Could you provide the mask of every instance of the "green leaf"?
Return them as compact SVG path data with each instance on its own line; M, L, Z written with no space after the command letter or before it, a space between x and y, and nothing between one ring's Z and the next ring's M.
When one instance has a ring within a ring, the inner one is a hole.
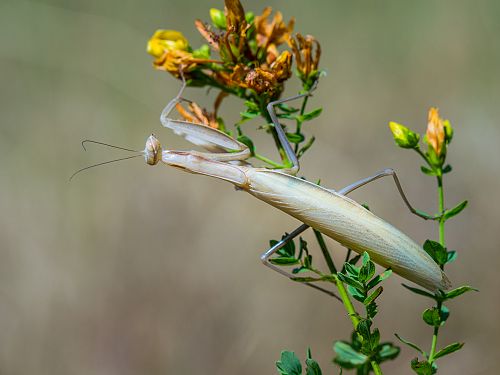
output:
M245 112L240 112L240 115L242 119L246 120L250 120L255 118L259 116L259 113L254 112L250 112L244 111Z
M367 315L368 318L372 319L378 312L377 307L378 309L376 302L373 302L365 306L366 311Z
M446 263L451 263L456 260L457 256L458 255L456 251L452 250L447 252L447 259Z
M205 44L201 46L200 47L199 49L193 50L192 54L194 58L205 59L209 59L211 54L211 51L209 46Z
M271 258L269 259L270 263L277 265L287 266L299 264L300 263L299 260L294 257L290 257L280 256L282 257Z
M435 373L434 371L435 371L432 367L432 365L427 361L420 361L419 362L417 358L414 358L411 362L411 367L413 371L419 375L431 375Z
M309 121L317 117L321 114L322 110L322 108L317 108L312 111L305 114L297 117L298 121L302 122L307 121Z
M360 269L359 277L359 281L363 282L364 283L371 279L374 275L375 273L375 267L374 263L368 260L366 264L363 259L363 265Z
M449 164L448 164L442 169L442 173L444 174L448 173L452 171L452 166Z
M421 166L421 171L425 174L432 176L436 176L437 174L434 170L430 169L425 166Z
M411 291L414 293L431 298L431 299L436 300L436 296L428 292L417 288L411 287L405 284L402 284L402 286Z
M440 316L441 320L441 324L442 326L449 317L450 313L448 308L444 305L442 305L441 308Z
M370 261L370 257L368 253L366 252L365 251L362 255L362 265L365 266Z
M469 291L479 291L479 290L470 286L462 286L450 291L445 294L445 300L455 298Z
M438 309L434 307L427 309L423 312L422 317L425 323L426 323L431 326L435 327L439 327L441 324L441 318L440 313Z
M385 270L382 274L378 275L374 278L368 282L367 286L367 290L370 290L381 282L386 279L392 274L392 270L390 269Z
M426 240L423 246L424 250L428 253L435 262L440 265L444 265L447 262L448 256L446 249L438 242L430 240Z
M214 26L218 28L218 29L225 30L226 28L226 18L224 12L220 10L211 7L210 12L210 17Z
M244 103L248 110L248 112L253 113L260 113L260 109L258 105L255 102L251 101L245 101L245 103Z
M347 288L348 291L352 296L354 298L358 301L362 303L366 299L366 295L350 285L348 285Z
M416 350L425 356L425 352L415 344L399 336L399 335L395 333L395 336L403 343Z
M462 202L453 208L444 212L443 217L444 220L447 220L457 215L467 206L468 202L469 201L464 201Z
M255 16L253 12L250 11L245 13L245 19L247 23L251 25L254 21Z
M364 288L364 286L358 281L342 273L338 273L337 276L341 281L357 289L361 292L363 292Z
M356 279L358 278L359 274L359 268L349 263L344 263L345 271L347 274L347 275Z
M449 120L445 119L443 122L444 130L445 128L446 142L449 143L450 143L453 137L453 129Z
M298 144L304 141L305 138L303 134L299 133L300 134L292 133L286 133L286 136L289 141L294 144Z
M300 361L297 357L294 352L286 351L281 352L281 359L276 362L276 366L280 375L302 375L302 367Z
M306 375L322 375L322 373L321 369L319 365L314 359L308 358L306 360L306 367L307 365L306 371Z
M419 134L415 133L408 128L402 125L395 122L390 122L389 125L395 141L399 147L406 148L417 148L420 137Z
M379 286L376 290L367 297L363 302L364 305L367 305L371 303L377 298L378 298L383 291L383 287L381 286Z
M304 146L300 148L297 154L297 157L300 158L313 144L315 140L315 138L313 135Z
M299 111L299 109L294 108L284 103L281 103L276 105L280 110L286 113L295 113Z
M400 352L400 347L396 346L389 342L381 344L380 348L376 356L380 359L379 362L382 362L388 360L394 359L398 356Z
M464 343L460 343L456 342L456 343L451 344L438 351L434 356L434 359L439 359L437 358L443 357L456 351L460 350L464 345Z
M334 361L339 364L343 366L348 368L353 367L357 367L366 363L369 359L369 357L355 350L349 343L342 341L336 341L334 345L334 350L337 355Z
M251 155L255 155L255 147L253 142L250 138L245 135L241 135L237 137L237 139L238 141L246 145L249 149L251 153Z

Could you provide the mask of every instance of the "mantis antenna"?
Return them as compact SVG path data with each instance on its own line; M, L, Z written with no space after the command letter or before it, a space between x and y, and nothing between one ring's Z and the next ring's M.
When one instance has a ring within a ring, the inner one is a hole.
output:
M112 163L120 161L134 158L142 156L142 151L135 150L123 147L113 145L93 140L86 139L81 143L84 150L87 151L85 144L88 143L92 143L108 147L126 151L130 152L139 153L136 155L130 156L111 160L91 165L80 169L75 172L70 176L69 181L70 181L79 173L92 168Z

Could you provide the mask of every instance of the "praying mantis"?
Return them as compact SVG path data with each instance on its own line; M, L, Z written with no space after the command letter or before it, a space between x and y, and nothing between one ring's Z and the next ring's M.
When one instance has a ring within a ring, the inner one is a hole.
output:
M181 151L163 149L158 139L153 135L148 137L143 153L148 165L155 165L160 163L192 173L209 176L227 181L235 185L238 190L242 190L290 215L303 223L262 254L260 258L264 264L279 273L293 279L294 275L288 273L270 262L270 258L287 243L310 227L315 229L361 255L365 250L374 262L391 269L404 278L432 291L449 289L452 285L444 272L422 248L406 235L347 196L352 191L384 176L392 176L402 198L411 212L419 216L427 218L413 208L406 197L396 174L393 169L386 169L374 175L358 181L337 191L319 186L295 176L300 168L298 159L290 144L274 110L275 105L303 97L312 93L303 94L269 103L267 109L278 136L279 141L291 163L291 167L280 169L256 168L245 162L251 155L249 147L224 133L208 126L182 120L175 120L168 117L177 103L188 100L181 97L187 83L183 80L182 86L177 96L167 104L160 117L161 124L195 144L217 152ZM314 284L306 284L329 294L332 293Z
M395 171L391 169L385 169L369 177L362 179L339 190L328 189L295 176L300 168L298 159L290 144L274 110L275 105L310 95L311 92L271 102L267 105L267 109L278 136L279 141L291 165L282 169L273 169L253 167L245 161L252 155L248 147L223 132L205 125L181 120L174 120L168 116L178 103L189 100L183 98L182 94L187 86L183 76L183 83L177 96L168 103L162 112L160 118L161 124L192 143L211 151L180 151L164 149L157 138L152 134L147 139L145 148L141 153L149 165L156 165L160 163L191 173L209 176L232 183L239 190L244 191L304 223L284 237L260 256L261 261L268 267L285 276L294 279L294 275L283 270L270 262L270 258L280 249L310 227L333 239L342 245L360 254L366 251L374 262L431 291L444 290L451 288L450 281L438 265L421 247L405 234L348 197L347 194L373 181L391 175L404 202L411 212L426 219L430 218L412 207L405 195ZM337 298L334 293L315 284L306 282L305 284ZM135 151L119 147L112 146L124 150ZM120 160L136 157L132 156Z

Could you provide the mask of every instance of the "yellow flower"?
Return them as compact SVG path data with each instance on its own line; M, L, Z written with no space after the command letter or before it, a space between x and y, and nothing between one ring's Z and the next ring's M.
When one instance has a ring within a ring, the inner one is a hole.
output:
M427 143L433 148L437 156L440 156L443 150L443 146L445 141L445 128L443 124L443 119L439 117L439 110L433 107L429 109L428 118L428 124L426 134L427 139Z
M157 58L161 57L167 52L176 50L179 51L187 51L189 47L188 41L183 34L177 31L173 30L157 30L148 42L147 47L147 52L153 56Z

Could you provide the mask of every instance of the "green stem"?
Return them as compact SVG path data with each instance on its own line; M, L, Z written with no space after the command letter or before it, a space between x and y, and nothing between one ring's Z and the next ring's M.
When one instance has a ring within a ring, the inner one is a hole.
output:
M284 165L277 163L270 159L264 156L257 153L255 153L254 156L255 158L264 162L270 165L275 168L281 169L284 168Z
M378 375L383 375L383 374L379 365L376 361L373 360L370 362L375 374Z
M340 297L349 316L352 322L354 328L355 330L359 322L358 315L354 307L347 291L344 284L336 277L335 277L337 289ZM332 275L337 275L337 270L332 259L325 242L322 234L318 231L314 230L314 233L323 255L330 271Z
M357 313L350 299L347 291L344 284L339 280L337 279L336 283L337 289L339 293L340 298L341 298L345 308L348 313L353 325L353 328L356 329L359 322L358 314Z
M333 274L337 274L337 270L332 259L325 242L321 232L314 230L314 233L321 250L329 269L332 275Z
M444 193L443 184L442 169L440 168L438 177L437 175L438 194L439 210L441 214L444 212ZM434 357L436 353L438 336L440 326L434 327L434 328L430 351L428 360L431 365L434 361ZM446 248L445 239L445 221L442 216L439 221L439 241L442 246ZM436 308L440 313L442 306L442 301L437 301ZM443 266L440 267L443 268Z
M305 96L301 107L300 114L301 116L304 114L305 110L309 97L310 96ZM302 121L297 121L295 133L295 134L299 135L301 132ZM295 153L297 153L299 148L299 144L295 144L294 149Z

